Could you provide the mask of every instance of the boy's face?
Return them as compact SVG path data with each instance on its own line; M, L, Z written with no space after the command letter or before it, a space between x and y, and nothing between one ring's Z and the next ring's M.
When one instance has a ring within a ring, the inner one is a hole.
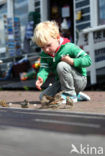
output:
M47 44L45 46L41 47L43 51L47 54L49 54L53 55L58 47L60 43L60 39L58 38L59 39L49 38L49 40Z

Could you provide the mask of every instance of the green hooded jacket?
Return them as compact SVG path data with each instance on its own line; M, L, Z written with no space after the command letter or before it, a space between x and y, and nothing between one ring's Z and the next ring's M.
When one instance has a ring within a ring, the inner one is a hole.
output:
M48 76L51 72L55 74L55 78L58 79L57 71L56 70L57 64L61 61L61 57L65 55L69 55L74 60L74 64L73 66L81 75L86 76L87 76L87 72L86 67L90 66L91 64L91 59L89 55L83 50L74 44L69 42L70 43L67 43L63 45L62 44L60 48L57 52L54 57L51 56L47 54L43 51L42 52L40 56L41 56L41 65L39 71L37 75L37 80L39 76L40 77L44 80L42 81L45 82L48 77Z

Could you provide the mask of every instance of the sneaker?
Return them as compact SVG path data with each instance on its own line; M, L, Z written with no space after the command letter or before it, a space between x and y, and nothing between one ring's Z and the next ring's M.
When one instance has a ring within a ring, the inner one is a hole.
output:
M66 100L67 96L65 94L61 94L62 104L66 104Z
M90 97L82 92L79 92L79 94L77 96L78 101L90 101Z
M65 94L62 94L61 97L65 100L62 101L63 105L65 103L67 105L71 105L71 106L75 103L77 102L77 96L75 95L70 96Z

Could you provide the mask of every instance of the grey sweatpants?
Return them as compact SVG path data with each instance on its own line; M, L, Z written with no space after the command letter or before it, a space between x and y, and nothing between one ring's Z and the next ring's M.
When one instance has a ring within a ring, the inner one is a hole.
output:
M76 69L67 63L62 61L58 63L57 67L57 71L59 78L59 80L53 83L52 86L50 86L43 91L40 95L40 100L44 94L46 94L50 96L54 96L57 93L61 91L70 95L75 95L79 93L79 92L84 90L87 84L87 77L83 76L78 72L75 70Z

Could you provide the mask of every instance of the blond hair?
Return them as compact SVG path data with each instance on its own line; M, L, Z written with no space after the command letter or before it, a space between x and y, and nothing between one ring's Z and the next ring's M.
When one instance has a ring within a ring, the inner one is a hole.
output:
M47 43L51 37L55 39L56 39L60 36L59 27L55 21L44 21L46 22L42 22L38 24L37 23L36 29L35 27L34 32L33 41L36 42L37 45L41 47L47 44Z

